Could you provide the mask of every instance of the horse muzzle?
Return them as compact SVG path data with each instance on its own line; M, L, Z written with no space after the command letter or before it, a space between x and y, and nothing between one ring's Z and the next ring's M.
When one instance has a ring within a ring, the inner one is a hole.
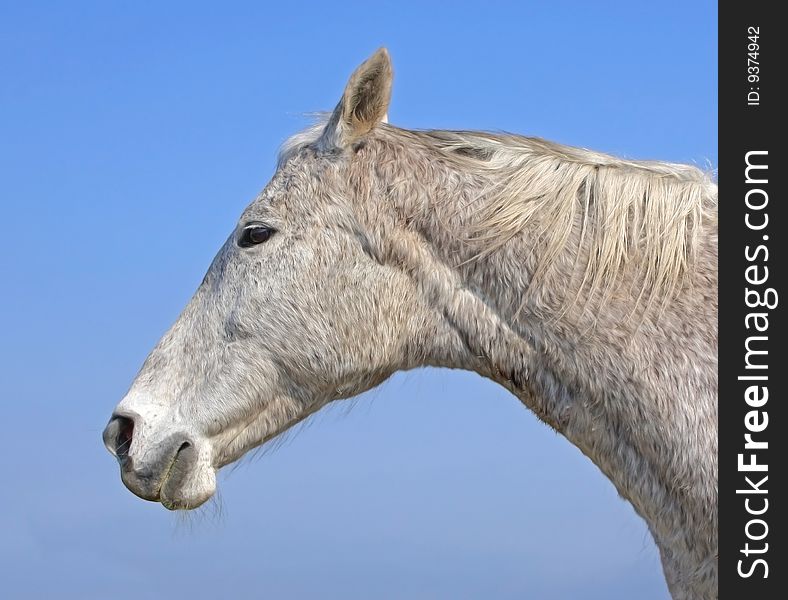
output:
M119 462L122 482L133 493L143 499L160 503L170 510L195 508L207 501L215 492L216 486L215 469L211 466L209 445L206 440L199 444L192 436L177 432L158 437L145 429L139 416L130 413L122 414L115 413L103 433L104 444Z

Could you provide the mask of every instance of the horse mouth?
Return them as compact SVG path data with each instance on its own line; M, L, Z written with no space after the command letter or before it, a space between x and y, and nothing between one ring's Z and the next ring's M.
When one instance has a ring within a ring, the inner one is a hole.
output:
M199 449L193 444L187 441L180 445L166 474L163 479L159 495L159 502L166 508L170 510L190 510L198 507L207 501L215 493L215 472L210 466L201 461Z
M191 442L183 442L176 452L161 481L161 485L158 491L156 501L160 502L167 507L164 500L162 498L162 491L166 486L170 485L174 471L176 476L188 466L183 464L183 460L181 460L181 464L179 466L179 459L182 459L181 454L184 450L188 450L191 446Z
M182 441L182 436L180 442L174 449L141 463L132 453L117 455L121 468L121 478L126 488L139 497L146 500L160 503L169 510L187 510L196 508L206 502L214 493L216 488L215 471L206 458L208 448L204 448L190 440Z

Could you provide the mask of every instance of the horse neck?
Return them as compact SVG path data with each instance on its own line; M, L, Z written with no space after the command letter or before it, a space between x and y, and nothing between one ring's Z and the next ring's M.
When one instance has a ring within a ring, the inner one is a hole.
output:
M475 176L461 173L444 173L431 182L423 173L401 188L399 215L406 215L407 226L400 229L390 247L393 260L409 269L465 350L433 348L434 363L450 367L472 369L506 387L539 417L571 441L597 465L648 524L661 551L669 584L678 598L682 589L701 598L716 571L716 325L715 270L712 266L695 275L656 316L631 317L638 312L631 302L612 297L593 311L584 310L582 301L567 308L559 286L567 281L559 269L540 280L539 289L528 289L539 258L528 245L540 236L538 216L530 221L528 230L487 254L465 240L469 222L486 207ZM702 238L698 261L715 265L716 245L711 233Z

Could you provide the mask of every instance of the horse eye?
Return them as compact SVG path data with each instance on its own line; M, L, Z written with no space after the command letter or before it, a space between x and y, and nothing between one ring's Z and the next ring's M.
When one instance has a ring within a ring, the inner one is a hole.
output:
M243 248L247 248L267 241L274 234L276 230L266 225L260 224L254 224L245 227L242 231L238 240L238 245Z

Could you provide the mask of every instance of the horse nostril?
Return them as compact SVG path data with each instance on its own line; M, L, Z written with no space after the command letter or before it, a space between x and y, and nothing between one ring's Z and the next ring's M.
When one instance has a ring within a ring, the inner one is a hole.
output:
M115 416L110 421L103 433L104 442L108 450L120 460L125 460L128 456L130 447L133 439L134 427L134 421L130 418L119 416Z
M116 441L116 454L121 458L128 456L129 451L132 441L134 429L134 422L130 419L123 417L119 417L118 419L120 426Z

